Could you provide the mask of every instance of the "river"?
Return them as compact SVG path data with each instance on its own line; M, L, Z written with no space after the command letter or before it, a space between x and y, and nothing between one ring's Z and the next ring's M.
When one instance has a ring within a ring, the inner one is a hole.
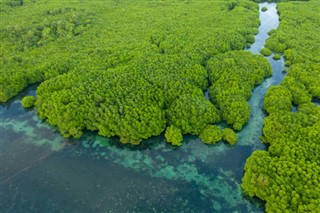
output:
M41 120L33 110L25 110L21 105L20 101L26 95L35 95L36 85L31 86L7 103L0 106L0 139L1 175L0 208L2 213L52 212L160 212L263 212L263 203L255 199L250 199L244 196L240 186L245 162L254 150L267 148L259 141L262 129L264 114L262 110L263 98L268 87L279 83L283 77L283 59L276 61L268 57L274 72L273 76L254 89L252 96L249 101L251 108L251 117L249 122L239 134L239 141L234 147L222 142L215 145L209 146L202 143L196 136L186 136L182 147L174 148L166 144L163 136L152 138L137 147L133 147L121 145L113 138L109 139L101 137L94 133L88 133L79 140L70 142L60 136L57 130ZM266 6L268 11L260 13L261 26L258 33L255 37L256 42L247 50L257 54L263 46L268 36L267 32L278 27L279 21L275 3L261 3L258 7Z

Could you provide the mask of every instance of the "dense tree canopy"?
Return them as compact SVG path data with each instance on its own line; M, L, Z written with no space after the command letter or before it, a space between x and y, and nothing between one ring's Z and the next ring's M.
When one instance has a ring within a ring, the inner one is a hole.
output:
M101 1L74 3L59 1L52 3L44 1L25 1L20 7L13 7L6 3L1 3L4 11L11 11L3 14L4 21L0 24L0 36L3 41L1 48L3 57L0 63L1 70L0 81L0 101L5 102L31 83L42 82L37 91L36 109L41 118L58 127L64 137L80 137L85 130L97 131L102 136L119 136L121 142L137 144L143 139L166 132L167 141L180 146L181 134L193 134L198 135L208 126L220 121L221 117L238 130L247 122L250 112L247 101L255 84L260 84L265 76L271 75L270 66L266 66L266 61L262 58L243 51L234 53L232 51L240 50L252 43L259 24L257 5L249 1L211 1L205 0L188 2L172 0L168 1ZM222 80L212 78L220 73L216 67L224 66L216 61L223 57L223 53L227 54L230 61L236 61L223 71L237 74L223 77L232 79L228 85L222 84ZM234 85L232 91L211 96L214 104L204 98L204 93L211 84L212 94L216 93L213 88L223 89ZM208 67L204 66L213 57ZM225 96L227 101L221 101Z
M233 49L242 49L257 31L258 23L256 5L247 1L232 1L233 10L229 11L231 2L213 2L205 0L190 3L178 1L161 1L117 2L112 0L104 1L74 3L63 1L55 1L51 3L44 1L31 1L25 0L23 5L16 7L10 6L11 0L1 2L2 18L0 30L2 60L0 62L1 71L0 80L1 85L0 96L0 102L5 102L31 83L43 81L60 75L76 68L89 69L87 68L105 69L115 66L120 63L125 63L136 55L145 55L144 50L151 50L155 52L179 54L183 52L194 60L201 62L219 52L223 52ZM224 26L230 26L227 30Z
M213 125L208 125L201 133L199 136L202 141L207 144L214 144L222 140L223 134L222 136L222 132L220 128L220 127Z
M277 112L278 112L282 110L287 111L291 111L292 107L292 95L290 91L285 87L281 86L277 85L279 86L271 86L268 90L265 97L264 102L264 108L268 113Z
M22 104L24 108L28 108L33 107L36 100L37 99L33 96L26 96L22 99L21 104Z
M236 143L238 139L238 137L236 133L230 128L227 128L223 129L223 140L227 142L232 145Z
M230 128L221 129L214 124L222 120L235 130L240 130L250 117L250 108L247 102L255 85L261 84L264 78L271 75L271 67L266 59L241 50L253 43L259 25L257 4L247 0L212 1L208 0L188 1L175 0L157 1L63 1L5 0L0 2L1 21L0 26L0 103L6 102L32 83L41 83L37 90L36 98L26 96L21 103L26 107L35 106L39 116L58 128L65 137L80 137L85 130L96 131L103 136L119 136L121 143L139 144L141 140L164 133L168 143L178 146L182 144L183 134L199 135L204 143L213 144L222 139L233 145L237 139L236 133ZM257 196L266 201L266 211L271 212L317 212L320 205L320 143L320 109L310 100L320 97L320 73L319 0L304 2L279 3L281 24L277 30L271 30L263 54L268 55L275 53L276 58L283 54L289 71L281 84L270 88L264 101L264 108L269 115L265 120L262 141L271 145L267 151L256 151L247 161L242 187L251 196ZM204 99L204 92L209 89L210 100ZM297 112L291 112L293 104L297 105Z
M222 118L228 122L226 123L233 125L234 130L240 130L245 123L249 120L250 114L250 107L247 100L251 95L252 90L255 85L261 84L264 78L272 74L272 70L268 61L262 56L256 55L243 51L232 51L223 54L219 54L215 56L208 61L207 66L209 73L210 88L209 93L211 100L217 105L221 112Z
M181 142L182 144L183 137L181 133L180 129L174 127L174 126L170 126L166 128L165 136L167 140L167 142L172 144L173 145L178 146L182 145Z
M265 48L260 49L262 50L259 52L265 56L270 56L272 53L273 52L269 49L264 47Z
M264 101L264 109L270 114L265 118L262 141L271 145L267 151L255 151L247 161L242 186L245 192L251 196L257 196L266 201L266 212L319 212L320 206L320 107L312 102L312 98L319 98L320 92L320 39L318 35L320 27L320 1L316 0L307 2L291 3L278 3L281 21L278 29L269 33L270 37L266 43L267 48L277 53L283 53L286 60L286 65L290 65L288 73L280 85L270 87ZM293 104L297 106L298 111L292 111Z
M272 113L265 119L265 125L263 129L264 137L264 141L270 144L268 151L256 151L247 161L242 186L247 194L251 196L257 196L266 201L266 212L276 212L280 209L289 212L318 212L320 204L320 174L319 176L320 167L320 108L312 103L300 105L297 112L292 112L280 111Z

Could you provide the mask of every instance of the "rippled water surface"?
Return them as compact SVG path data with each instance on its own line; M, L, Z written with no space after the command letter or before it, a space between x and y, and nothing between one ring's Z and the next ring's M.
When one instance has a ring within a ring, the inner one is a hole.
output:
M269 59L275 74L254 90L250 103L251 107L251 117L249 123L239 134L239 142L234 147L222 142L211 146L203 144L196 136L186 136L182 147L176 148L166 145L163 136L151 138L138 147L132 147L121 145L113 138L109 139L101 137L94 133L88 133L79 140L70 142L60 136L57 130L39 119L33 110L26 110L22 108L20 101L25 95L35 95L36 85L31 86L8 103L0 106L0 139L1 175L0 208L2 212L48 212L199 212L263 212L263 203L256 200L251 200L244 196L240 187L245 161L255 149L266 149L259 140L264 116L262 109L263 97L268 87L273 84L278 84L282 78L283 59L275 62L270 55ZM270 9L260 14L261 24L256 40L249 50L257 54L264 44L267 37L267 32L277 27L279 23L275 4L262 3L259 7L266 6Z

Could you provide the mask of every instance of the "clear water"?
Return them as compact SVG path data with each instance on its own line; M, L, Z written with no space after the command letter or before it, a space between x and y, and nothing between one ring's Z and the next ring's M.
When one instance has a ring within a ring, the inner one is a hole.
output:
M260 3L259 5L259 9L260 13L259 16L260 22L259 31L257 35L255 35L255 43L250 46L249 51L255 54L259 54L261 49L263 48L267 38L269 37L268 32L272 29L276 29L279 25L279 19L276 7L278 6L274 3L270 4L271 3ZM267 11L263 12L261 11L262 7L267 7L268 9Z
M60 136L55 128L40 120L33 110L26 110L22 108L20 101L25 95L35 95L36 85L31 86L9 102L0 106L0 155L1 161L0 188L0 211L4 213L37 212L148 212L263 212L263 203L258 200L248 198L243 195L240 185L245 161L255 149L266 149L259 139L263 123L264 114L262 110L263 98L267 89L270 85L279 83L282 78L283 59L276 61L269 57L270 62L274 70L274 75L254 90L250 100L251 110L251 117L249 123L239 134L239 141L234 147L222 142L209 146L202 143L196 136L185 136L184 145L178 148L173 148L165 143L163 136L152 138L137 147L126 146L119 144L115 138L108 139L101 137L94 133L88 133L79 140L75 141L68 141ZM260 16L262 24L256 37L256 43L248 50L255 53L259 52L265 42L267 32L272 28L276 28L279 22L275 4L262 3L260 7L267 6L269 10Z

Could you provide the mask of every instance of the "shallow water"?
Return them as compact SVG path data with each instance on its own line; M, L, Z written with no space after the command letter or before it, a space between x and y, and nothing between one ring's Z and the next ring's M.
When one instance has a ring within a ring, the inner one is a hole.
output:
M255 41L248 50L253 53L255 54L259 54L261 49L263 48L266 40L269 37L268 32L272 29L276 29L279 25L279 16L278 16L276 7L277 7L276 3L260 3L259 5L259 9L260 13L259 16L260 22L259 31L257 35L255 35ZM268 9L267 11L263 12L261 10L262 7L267 7Z
M93 133L88 133L79 140L70 142L60 136L55 128L40 120L33 110L26 110L22 108L20 101L25 95L35 95L36 85L30 87L8 103L0 106L0 141L1 175L0 208L2 212L111 212L263 212L263 204L257 200L249 199L243 195L240 185L243 174L243 168L246 160L255 149L266 149L259 139L263 123L264 114L262 108L264 94L269 86L280 82L283 77L283 59L275 62L270 55L269 60L274 70L274 75L254 90L250 100L251 110L251 117L249 123L239 134L239 141L234 147L222 142L209 146L202 143L196 136L185 136L184 145L178 148L173 148L165 143L163 136L152 138L137 147L124 146L120 144L113 138L109 139L101 137ZM270 29L278 27L278 17L275 10L276 4L262 3L259 7L266 6L270 9L260 16L262 25L254 43L249 50L255 53L259 52L265 42L266 34Z

